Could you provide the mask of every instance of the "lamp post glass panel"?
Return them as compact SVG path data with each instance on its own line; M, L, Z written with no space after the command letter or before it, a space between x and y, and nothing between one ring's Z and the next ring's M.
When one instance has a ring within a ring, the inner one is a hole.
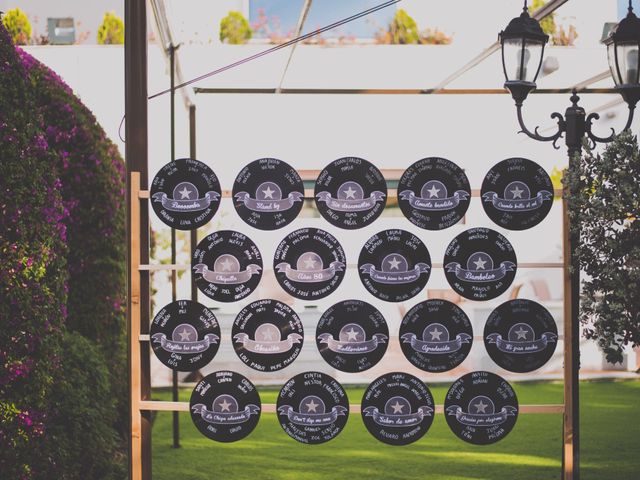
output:
M502 58L503 68L506 80L505 86L512 94L517 103L521 103L531 90L535 89L535 84L542 62L545 47L549 37L545 34L537 21L530 17L526 4L523 11L519 17L514 18L500 34L500 40L502 48Z
M607 51L609 66L616 88L632 110L640 99L640 20L634 13L630 2L627 16L614 28L604 42L607 47Z

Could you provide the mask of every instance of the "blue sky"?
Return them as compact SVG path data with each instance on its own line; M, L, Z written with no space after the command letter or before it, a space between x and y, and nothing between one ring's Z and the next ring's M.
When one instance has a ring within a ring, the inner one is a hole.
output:
M623 18L627 14L628 4L628 0L618 0L618 15L619 19ZM635 14L640 16L640 0L633 0L633 6Z
M305 33L382 3L384 0L314 0L311 7L303 32ZM285 34L295 29L304 0L250 0L250 20L252 24L257 20L259 10L263 9L268 18L278 17L281 25L280 33ZM361 38L372 37L379 28L387 26L395 13L396 9L395 5L374 13L343 26L331 35L327 33L324 37L339 36L353 36Z

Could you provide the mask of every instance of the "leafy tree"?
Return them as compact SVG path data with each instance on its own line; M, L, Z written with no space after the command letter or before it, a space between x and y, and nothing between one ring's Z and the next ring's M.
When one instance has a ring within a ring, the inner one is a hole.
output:
M544 33L552 37L556 34L555 12L554 12L547 16L539 22ZM536 11L542 7L546 4L546 0L533 0L532 4L529 7L529 12L532 13Z
M115 12L107 12L104 16L101 24L98 29L97 36L97 42L102 45L111 44L124 44L124 23L122 19L115 14Z
M389 31L392 44L418 44L420 41L420 36L416 22L404 9L398 9L389 27Z
M219 37L221 42L231 44L245 44L252 36L252 31L248 21L240 12L235 11L231 11L220 21L220 30Z
M32 29L30 22L25 12L18 8L14 8L6 12L2 18L2 22L9 33L14 44L19 45L27 45L31 37Z
M597 341L610 362L622 362L623 348L627 345L640 346L640 222L637 218L640 214L640 155L637 138L628 132L624 132L606 148L602 155L587 151L581 160L577 171L569 173L566 180L575 193L570 198L572 224L580 229L581 237L578 249L581 268L586 274L583 284L580 315L586 337Z
M558 26L555 21L555 11L539 21L543 31L550 36L552 44L558 46L572 46L579 35L574 25L568 25L567 29L565 30L564 26ZM529 7L529 12L532 13L542 7L547 3L545 0L533 0L532 4Z

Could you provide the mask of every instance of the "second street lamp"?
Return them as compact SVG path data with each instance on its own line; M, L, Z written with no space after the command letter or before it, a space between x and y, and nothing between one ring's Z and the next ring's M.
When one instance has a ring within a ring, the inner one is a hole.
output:
M526 127L522 114L523 104L527 97L536 87L536 81L544 58L544 48L548 40L538 21L529 15L526 0L523 11L519 17L514 18L499 36L502 52L502 59L505 82L504 86L511 94L515 102L518 121L522 132L534 140L551 142L556 149L560 148L557 143L563 136L569 157L568 167L573 173L579 166L583 142L588 141L594 148L597 143L607 143L613 141L616 135L614 129L608 137L600 137L592 132L592 122L599 119L599 113L586 114L584 108L579 105L579 98L575 89L570 99L571 104L564 113L554 112L550 116L557 121L557 131L550 136L540 135L537 127L532 131ZM575 224L576 214L565 198L565 240L570 249L570 267L565 274L565 322L569 322L569 328L565 330L565 342L571 342L570 354L565 356L565 393L563 469L565 479L579 480L579 400L580 330L579 326L580 268L577 249L580 239L579 224L568 228L570 210ZM629 113L624 130L629 129L633 120L635 107L640 98L640 19L634 14L630 0L628 14L612 31L604 42L607 46L609 64L615 87L627 104Z
M607 47L609 65L616 89L627 103L632 114L636 104L640 99L640 20L633 11L631 2L629 2L628 14L611 32L604 42ZM630 121L626 126L629 127Z

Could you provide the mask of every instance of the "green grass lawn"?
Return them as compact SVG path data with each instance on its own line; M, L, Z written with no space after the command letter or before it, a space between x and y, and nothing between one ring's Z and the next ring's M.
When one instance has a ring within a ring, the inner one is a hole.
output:
M420 440L411 445L400 447L381 444L366 431L359 414L351 414L343 432L333 440L321 445L303 445L288 437L279 425L275 414L262 414L258 427L244 440L229 444L216 443L200 435L193 425L188 413L180 413L181 449L172 449L171 412L161 412L156 417L153 428L153 480L244 480L311 480L332 478L338 480L482 479L491 480L560 479L562 426L560 414L536 414L520 415L513 431L501 442L488 446L475 446L464 443L451 433L442 414L437 415L429 432ZM617 382L583 382L581 386L582 474L583 480L637 480L640 476L640 381L621 381ZM562 402L562 384L545 382L516 384L515 388L520 404L558 403ZM442 403L448 386L444 385L429 385L437 403ZM278 390L262 388L260 394L263 403L275 403ZM348 390L350 403L360 403L363 389L353 388ZM158 391L153 394L155 399L170 400L170 392ZM188 400L191 391L182 390L180 400Z

